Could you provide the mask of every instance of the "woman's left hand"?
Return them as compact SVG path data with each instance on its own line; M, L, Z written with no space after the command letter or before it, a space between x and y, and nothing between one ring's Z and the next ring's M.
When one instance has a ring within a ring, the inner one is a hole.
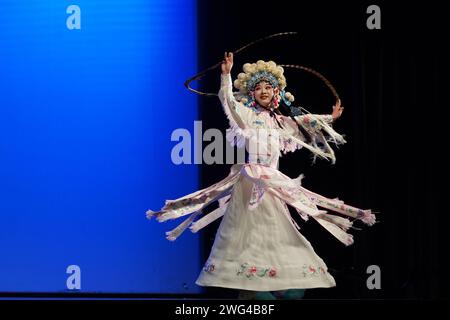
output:
M337 120L342 114L344 107L341 106L341 102L339 99L336 104L336 105L333 106L333 111L332 113L333 121Z

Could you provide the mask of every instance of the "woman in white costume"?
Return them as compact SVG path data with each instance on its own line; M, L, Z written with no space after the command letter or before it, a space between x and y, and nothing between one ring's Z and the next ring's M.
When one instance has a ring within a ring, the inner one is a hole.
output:
M227 139L234 145L248 148L248 158L245 164L235 164L226 178L209 187L175 200L168 200L159 212L147 211L147 218L154 216L161 222L191 214L185 221L172 231L166 233L169 240L174 240L186 229L196 232L218 218L223 217L209 256L196 282L199 286L209 286L239 289L243 298L254 298L257 292L285 292L290 289L299 289L332 287L336 284L325 263L315 252L309 241L300 233L297 225L290 215L287 205L292 206L305 221L310 217L314 219L340 241L346 245L353 244L353 236L345 232L353 225L351 220L358 219L368 225L375 224L375 217L371 210L363 210L345 204L341 200L324 197L301 186L302 174L294 180L277 170L280 154L306 147L314 156L335 161L335 154L328 143L345 144L344 138L332 129L332 123L341 116L343 109L338 100L330 115L301 114L292 104L294 97L285 91L286 81L283 68L271 61L267 62L261 60L252 64L246 63L234 83L239 92L233 93L230 71L233 65L233 53L225 53L222 64L221 84L219 95L224 111L230 122L230 127L227 131ZM198 219L203 208L218 200L220 207Z

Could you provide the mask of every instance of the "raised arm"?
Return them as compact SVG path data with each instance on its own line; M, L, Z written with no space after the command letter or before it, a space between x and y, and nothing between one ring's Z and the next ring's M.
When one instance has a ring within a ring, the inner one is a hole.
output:
M297 121L298 121L305 127L311 129L317 129L316 125L320 125L322 121L327 124L330 125L334 122L341 116L344 109L345 108L341 106L341 103L339 99L336 104L336 105L333 106L333 110L331 114L321 115L313 114L309 114L297 116L295 117Z
M284 133L287 137L281 146L281 150L285 152L290 151L294 151L300 147L305 147L313 153L314 157L313 163L317 156L330 159L334 164L336 159L334 152L328 142L332 142L337 145L346 143L344 137L335 131L331 125L335 120L341 116L343 109L340 105L340 101L333 107L332 114L321 115L317 114L307 114L295 116L296 123L291 119L287 118L286 122L287 126L284 131ZM298 125L301 127L299 131Z
M231 71L233 63L233 54L231 53L227 54L225 51L224 59L221 66L222 69L220 89L218 95L223 107L226 114L232 125L232 122L236 123L239 128L245 129L245 120L247 116L251 111L238 101L235 98L233 94L232 87Z

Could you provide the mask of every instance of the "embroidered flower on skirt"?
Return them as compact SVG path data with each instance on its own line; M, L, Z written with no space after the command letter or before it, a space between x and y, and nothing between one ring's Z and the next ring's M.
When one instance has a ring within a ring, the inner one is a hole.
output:
M215 271L215 265L213 264L207 264L209 263L205 264L204 268L202 269L206 272L207 272L211 273Z
M317 267L310 265L309 266L305 264L304 266L303 264L303 271L302 273L304 277L309 276L317 276L321 274L325 274L327 271L322 267Z
M266 277L272 278L276 277L277 273L276 269L273 267L261 267L251 266L247 263L243 263L240 267L237 272L236 275L241 276L241 275L245 276L249 279L251 279L255 277L261 277L259 278Z

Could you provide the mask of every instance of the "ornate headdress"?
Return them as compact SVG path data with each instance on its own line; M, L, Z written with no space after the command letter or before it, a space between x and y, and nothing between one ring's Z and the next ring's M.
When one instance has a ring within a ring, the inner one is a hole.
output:
M287 84L284 75L284 70L282 66L277 66L275 62L271 61L267 62L260 60L255 63L247 63L243 65L243 73L240 73L234 83L234 87L240 91L241 101L242 102L247 105L253 103L253 98L251 97L251 93L259 82L264 80L270 83L274 88L278 88L280 91L280 98L289 106L294 100L294 96L290 93L284 90Z

